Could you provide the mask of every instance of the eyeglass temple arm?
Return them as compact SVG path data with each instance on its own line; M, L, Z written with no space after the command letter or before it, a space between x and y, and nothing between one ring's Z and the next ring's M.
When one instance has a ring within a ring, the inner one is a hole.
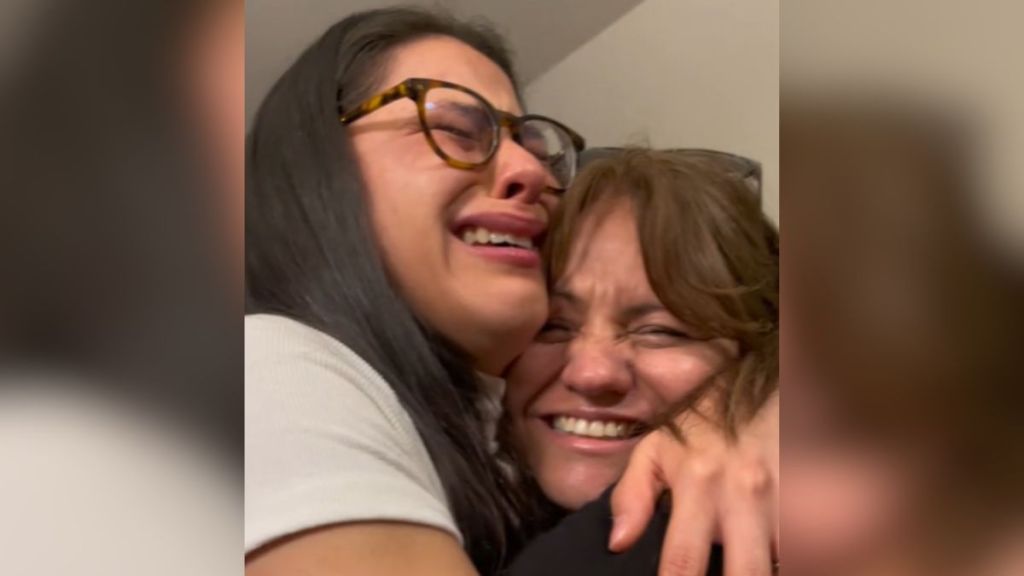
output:
M518 117L505 111L497 110L498 122L500 127L508 128L514 139L518 138L520 129L525 117ZM574 146L579 151L586 149L586 143L584 138L568 127L561 123L547 117L531 116L527 117L541 118L561 128L570 138Z
M342 111L340 102L341 94L339 89L338 100L338 110L341 124L347 124L360 118L384 106L401 98L414 96L407 83L402 83L367 99L362 102L353 109L347 112Z

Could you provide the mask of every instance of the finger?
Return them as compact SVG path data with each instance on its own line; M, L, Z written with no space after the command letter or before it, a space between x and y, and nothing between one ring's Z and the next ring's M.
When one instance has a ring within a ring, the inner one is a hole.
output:
M723 528L725 567L725 576L772 576L772 544L771 530L761 509L755 508L745 511L732 513L722 519Z
M690 489L683 491L673 490L673 502L671 514L663 545L659 567L659 576L704 576L707 568L715 522L714 498L709 498L706 490L692 484Z
M609 542L609 549L613 552L621 552L632 546L644 532L653 514L656 502L664 487L654 458L650 457L650 452L657 450L654 444L656 439L649 437L636 446L626 469L612 493L610 501L613 518L613 526Z
M777 491L778 483L774 481L771 469L761 461L749 462L733 468L721 499L721 519L725 560L725 576L772 575L772 559L778 557L773 554L774 543L777 527Z

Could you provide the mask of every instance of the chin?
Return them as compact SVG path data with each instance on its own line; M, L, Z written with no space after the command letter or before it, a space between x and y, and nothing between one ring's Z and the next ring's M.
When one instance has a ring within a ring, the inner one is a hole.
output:
M473 361L476 369L499 376L510 363L523 352L543 323L547 313L546 299L537 303L532 300L503 298L501 294L488 293L484 299L463 300L458 307L435 311L434 315L426 323L432 326Z
M541 487L547 497L557 505L570 511L574 511L599 498L604 491L615 482L616 478L603 478L599 475L581 482L572 482L570 478L563 476L547 481L540 481Z
M509 323L493 322L488 329L476 333L475 337L456 341L459 346L472 358L476 369L490 375L497 376L502 376L515 359L523 352L532 339L540 325L532 325L527 328L516 326L509 326Z
M547 300L519 298L504 298L496 296L491 300L480 303L474 316L474 323L478 326L475 337L465 344L478 352L474 357L507 357L503 364L507 365L524 351L542 325L547 313Z
M533 330L539 329L548 314L548 301L546 289L544 283L525 282L518 285L505 286L503 290L496 290L489 295L485 305L490 306L495 312L504 316L508 322L515 324L528 323Z

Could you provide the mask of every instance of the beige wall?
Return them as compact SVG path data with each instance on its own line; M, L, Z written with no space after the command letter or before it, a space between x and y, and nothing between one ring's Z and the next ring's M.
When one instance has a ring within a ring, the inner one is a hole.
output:
M594 147L646 142L656 147L698 147L719 149L748 156L762 162L764 174L764 208L769 215L779 221L778 174L779 0L646 0L526 87L526 100L532 110L557 117L580 131Z
M785 0L782 52L785 63L783 81L787 89L813 95L827 102L830 97L873 99L877 104L891 101L898 106L916 103L922 111L943 112L945 121L963 128L970 156L964 159L976 179L967 190L995 244L1005 245L1018 258L1024 258L1024 170L1020 169L1024 150L1024 78L1021 61L1024 43L1019 24L1024 20L1024 3L1011 1L981 2L929 2L925 0L859 0L855 2L824 2L820 0Z

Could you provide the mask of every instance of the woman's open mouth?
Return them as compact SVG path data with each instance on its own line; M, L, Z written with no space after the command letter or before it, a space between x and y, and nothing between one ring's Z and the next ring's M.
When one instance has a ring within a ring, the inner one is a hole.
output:
M469 226L456 234L465 244L472 246L480 245L487 246L518 248L531 251L537 251L532 238L506 233L497 232L481 227Z
M539 249L543 242L546 225L540 218L504 213L490 212L470 215L456 220L452 225L451 232L457 240L478 256L494 261L525 268L538 268L541 263Z
M502 231L478 225L467 225L453 232L457 239L476 255L490 260L519 268L535 269L540 267L541 261L539 249L540 243L539 238L508 231Z
M624 440L641 436L647 432L648 426L642 422L634 420L626 420L612 419L594 420L564 415L553 415L542 419L554 430L566 434L580 437L613 440Z

